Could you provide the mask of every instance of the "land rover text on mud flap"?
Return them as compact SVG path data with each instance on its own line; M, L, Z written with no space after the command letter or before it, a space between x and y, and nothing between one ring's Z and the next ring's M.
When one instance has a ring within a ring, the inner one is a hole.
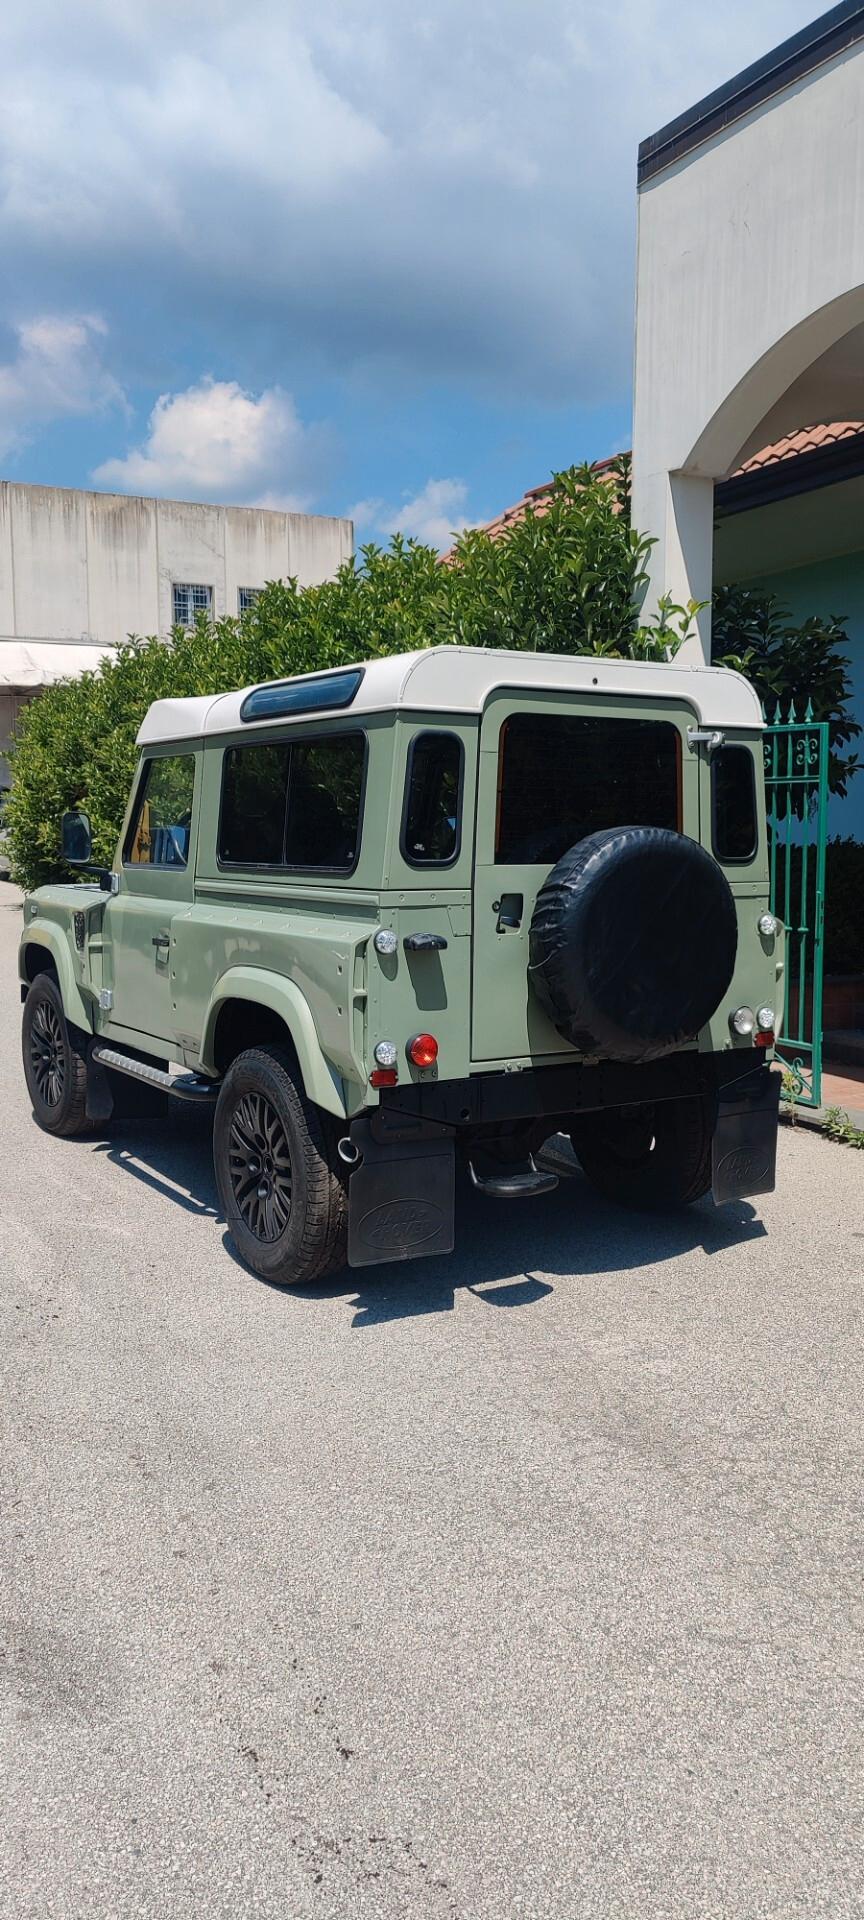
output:
M274 1282L304 1282L337 1268L451 1250L457 1153L484 1194L505 1199L543 1193L576 1161L603 1195L635 1207L670 1207L713 1193L718 1203L773 1188L780 1075L769 1067L781 984L783 931L770 912L759 701L746 680L726 670L444 647L215 696L155 702L139 731L140 760L113 866L89 884L47 885L26 899L20 955L24 1067L36 1120L63 1136L103 1127L128 1097L212 1103L216 1180L231 1236L248 1266ZM87 815L68 814L61 825L65 863L93 872Z

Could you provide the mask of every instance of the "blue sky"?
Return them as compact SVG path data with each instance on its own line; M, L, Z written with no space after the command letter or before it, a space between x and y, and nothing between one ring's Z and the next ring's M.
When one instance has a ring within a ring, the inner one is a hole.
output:
M0 20L0 474L25 481L353 513L359 542L402 528L445 545L451 528L488 518L558 467L629 444L636 145L647 134L812 18L813 6L780 0L516 0L317 0L313 9L290 0L101 0L37 0Z

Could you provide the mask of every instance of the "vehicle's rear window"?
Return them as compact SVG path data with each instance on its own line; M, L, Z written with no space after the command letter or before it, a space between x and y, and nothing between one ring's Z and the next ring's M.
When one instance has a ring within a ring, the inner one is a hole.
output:
M355 732L293 742L259 743L229 748L224 755L218 854L220 864L280 868L307 868L351 872L358 858L365 750L365 735Z
M569 847L593 832L624 825L650 825L681 831L680 735L676 726L664 721L524 713L511 716L503 725L500 744L496 862L504 864L554 864Z
M428 731L416 735L411 743L406 780L406 795L402 843L405 860L414 866L448 865L456 858L459 848L463 752L457 735L442 731Z
M712 760L713 851L717 859L725 863L749 862L755 856L758 834L757 826L754 758L750 749L742 745L727 745L717 751Z

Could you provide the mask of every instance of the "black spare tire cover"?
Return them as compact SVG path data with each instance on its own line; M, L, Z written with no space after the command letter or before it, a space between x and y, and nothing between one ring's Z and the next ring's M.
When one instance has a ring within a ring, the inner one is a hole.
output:
M731 890L721 869L698 842L661 828L626 826L589 835L562 856L539 892L530 929L528 979L560 1034L580 1051L619 1061L645 1061L660 1057L696 1036L727 993L733 974L737 945L737 917Z

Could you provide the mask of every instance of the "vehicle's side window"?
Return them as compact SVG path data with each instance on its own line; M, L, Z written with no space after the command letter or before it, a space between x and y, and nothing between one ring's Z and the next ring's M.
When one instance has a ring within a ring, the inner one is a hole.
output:
M124 854L124 861L131 866L185 867L188 860L194 786L195 755L189 754L154 758L146 762L135 813L127 838Z
M419 866L451 864L458 855L461 832L461 795L463 762L464 758L462 744L456 735L441 730L416 734L411 744L406 775L406 791L402 837L402 851L408 864Z
M758 836L756 806L754 757L750 749L742 745L729 745L720 749L712 758L712 838L715 857L725 863L739 863L751 861L756 853Z
M681 740L677 727L665 721L620 719L600 716L522 713L512 715L502 726L500 746L496 863L553 865L574 843L599 830L627 825L652 826L681 831Z
M283 864L284 831L290 748L281 744L257 744L228 750L224 755L219 847L219 861L228 864L277 866Z
M258 743L229 748L224 755L218 852L219 864L352 872L358 858L365 755L365 736L354 732L292 742Z

